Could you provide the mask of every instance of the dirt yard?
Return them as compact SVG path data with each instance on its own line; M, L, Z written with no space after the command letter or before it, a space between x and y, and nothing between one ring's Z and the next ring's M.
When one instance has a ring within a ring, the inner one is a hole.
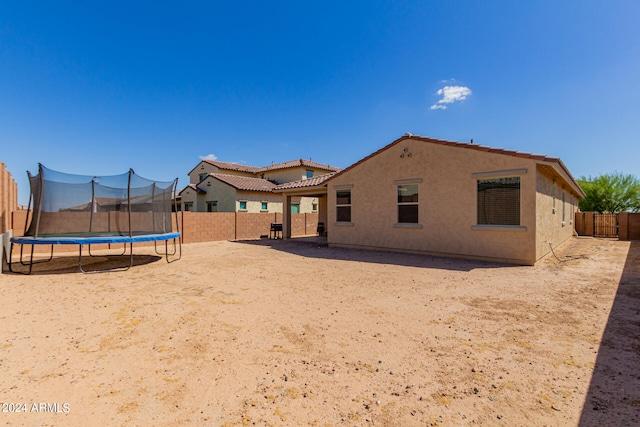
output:
M590 239L572 239L536 267L518 267L415 255L336 249L286 241L220 242L184 245L182 260L169 264L150 255L136 257L136 265L129 272L85 275L77 273L76 258L60 259L35 267L33 275L0 274L0 424L56 426L308 425L321 426L467 426L557 426L636 425L640 424L640 243Z

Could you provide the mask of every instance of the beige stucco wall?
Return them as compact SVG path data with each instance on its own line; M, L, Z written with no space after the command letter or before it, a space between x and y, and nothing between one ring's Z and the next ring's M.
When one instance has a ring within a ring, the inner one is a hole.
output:
M551 248L555 248L568 239L574 234L574 218L578 203L578 196L562 178L554 172L551 168L538 165L537 170L537 177L536 214L537 218L536 239L536 260L538 260L551 252ZM563 219L563 206L564 208L564 222ZM564 207L563 204L563 194L564 196Z
M200 202L198 208L198 212L207 212L207 202L217 201L218 205L217 208L218 212L235 212L235 202L237 193L235 188L212 177L208 177L200 184L199 188L203 189L207 193L199 195Z
M189 174L190 184L197 184L201 181L199 177L203 174L216 173L218 172L218 168L210 164L203 161L198 164L197 167L192 170Z
M268 171L263 174L259 174L259 177L270 180L274 181L280 184L290 182L306 179L306 171L310 170L314 172L314 176L325 174L327 173L327 171L311 168L307 168L302 166L298 167L283 169L279 169L271 171Z
M255 213L265 212L274 213L282 213L282 199L278 194L259 192L238 191L235 202L235 207L236 211ZM247 201L247 210L240 210L240 201ZM268 202L267 211L261 210L262 202Z
M536 229L536 164L532 159L405 139L333 179L328 182L328 244L336 246L350 246L422 252L525 264L533 264L536 259L535 233ZM477 227L477 185L478 173L483 177L521 176L521 227ZM397 180L423 180L419 184L419 228L397 227ZM336 190L341 186L352 186L351 224L336 223Z
M235 175L255 177L253 173L231 170L225 169L221 169L202 160L189 174L191 184L197 184L201 181L199 177L203 174L216 173L221 173L231 175Z
M197 211L197 204L198 204L196 191L190 188L187 188L181 192L182 211L183 209L184 211L185 204L188 203L192 203L192 211Z

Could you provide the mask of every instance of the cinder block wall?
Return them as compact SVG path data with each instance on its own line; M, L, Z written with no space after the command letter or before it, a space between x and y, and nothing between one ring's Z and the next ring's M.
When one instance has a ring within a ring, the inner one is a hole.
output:
M173 229L182 232L182 243L193 243L215 241L245 239L258 239L263 236L269 236L271 223L282 223L282 213L217 212L213 213L201 212L179 212L178 217L178 229L173 215ZM292 214L292 236L299 236L312 235L316 233L318 220L318 214L308 213ZM84 218L86 214L67 212L58 214L59 232L68 232L71 226L78 216ZM26 210L12 212L12 222L15 236L23 236L25 231L25 223L27 216ZM96 227L101 228L114 230L120 227L113 223L114 218L109 218L108 213L97 213L94 222ZM77 253L77 245L54 245L54 254L61 253ZM50 245L37 245L33 248L36 254L50 253ZM111 249L122 248L118 245L92 245L92 250ZM136 247L153 245L153 242L135 243ZM134 213L131 218L135 226L136 216L140 219L143 214ZM17 244L14 248L14 255L19 255L19 247ZM31 247L25 247L25 251L31 251Z
M11 212L18 210L18 189L17 184L10 173L8 172L4 163L0 162L0 233L4 233L11 228Z

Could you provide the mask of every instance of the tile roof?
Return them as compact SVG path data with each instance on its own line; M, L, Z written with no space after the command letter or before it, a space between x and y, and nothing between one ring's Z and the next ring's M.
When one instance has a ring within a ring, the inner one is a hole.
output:
M559 158L545 155L491 147L477 144L437 139L429 137L420 136L407 133L389 144L372 153L346 168L334 174L331 178L338 176L399 143L404 140L416 140L436 144L476 150L524 158L528 158L536 161L552 163L557 165L566 173L579 194L585 195L582 190L564 164Z
M261 168L257 167L249 166L236 163L225 162L208 160L203 160L203 161L216 167L220 169L238 171L242 172L255 173L259 172Z
M264 167L259 168L259 172L266 172L266 171L282 169L297 167L304 167L324 170L332 172L336 172L341 169L332 166L311 161L312 160L298 159L297 160L293 160Z
M203 160L203 161L220 169L225 170L230 170L255 174L268 171L275 170L298 167L305 167L324 170L332 172L338 171L341 169L331 166L311 161L311 160L298 159L262 167L257 167L244 165L235 163L207 160Z
M212 173L208 175L239 190L248 191L271 192L276 185L276 184L265 179L234 175L216 173Z
M192 189L198 193L202 194L207 192L203 190L198 187L194 184L190 184L188 185L177 194L180 195L187 189Z
M274 191L303 188L319 186L324 184L327 180L333 176L337 172L330 172L332 173L321 175L315 176L311 178L290 182L278 185L274 189Z

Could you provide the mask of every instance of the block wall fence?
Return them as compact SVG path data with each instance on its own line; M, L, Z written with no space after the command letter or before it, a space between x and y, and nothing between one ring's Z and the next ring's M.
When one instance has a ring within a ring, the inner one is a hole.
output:
M3 233L12 228L11 225L11 213L18 210L18 189L17 184L10 173L8 172L4 163L0 162L0 233Z
M247 240L268 237L270 233L271 223L282 223L282 213L211 212L179 212L177 220L182 237L182 242L186 244L204 242L230 240ZM318 213L292 214L292 237L315 235L318 223ZM27 215L27 210L14 210L11 215L12 219L13 236L24 236ZM67 252L77 252L77 245L54 245L54 253ZM36 245L33 251L39 253L50 253L50 245ZM91 245L95 249L122 248L121 245ZM152 246L152 242L135 243L135 246ZM61 220L68 221L73 219L71 215L62 216ZM14 255L18 254L19 248L16 244L14 250ZM175 214L172 214L174 225L173 229L176 230Z

